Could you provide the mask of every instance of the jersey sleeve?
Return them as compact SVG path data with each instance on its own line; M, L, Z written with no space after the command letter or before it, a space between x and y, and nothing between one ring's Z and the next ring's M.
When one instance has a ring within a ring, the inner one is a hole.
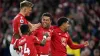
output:
M13 20L13 30L14 34L18 33L18 21L17 20Z
M23 46L24 45L26 41L25 38L23 39L17 39L14 44L14 49L19 51L19 49L20 51L19 46Z
M70 48L75 49L84 48L84 45L82 44L75 44L73 43L71 38L70 37L69 35L67 43L68 44Z
M14 49L18 49L18 45L17 45L19 40L17 38L14 43Z
M24 39L20 39L16 40L14 44L14 48L16 48L16 49L20 46L24 45L26 41L25 37Z

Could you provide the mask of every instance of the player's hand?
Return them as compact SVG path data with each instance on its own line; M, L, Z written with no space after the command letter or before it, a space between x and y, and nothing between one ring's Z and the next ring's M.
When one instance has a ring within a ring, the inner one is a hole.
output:
M43 33L43 38L40 45L43 46L46 44L46 39L47 39L49 35L48 32L44 32L46 33Z
M89 44L88 40L87 42L86 40L84 43L84 46L88 46Z
M46 31L43 35L43 39L44 37L46 39L49 35Z
M13 35L15 39L19 39L20 37L21 36L17 33Z

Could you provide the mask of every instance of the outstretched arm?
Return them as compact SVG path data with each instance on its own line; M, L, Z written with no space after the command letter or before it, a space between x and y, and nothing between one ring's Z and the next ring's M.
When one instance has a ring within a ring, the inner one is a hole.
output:
M84 48L84 47L89 45L87 41L82 44L74 44L71 39L72 38L69 38L67 44L68 42L69 47L73 49L75 49Z

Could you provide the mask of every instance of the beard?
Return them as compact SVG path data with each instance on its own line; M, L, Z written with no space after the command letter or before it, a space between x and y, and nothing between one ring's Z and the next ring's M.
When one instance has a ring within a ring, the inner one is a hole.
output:
M65 28L64 31L67 32L68 30L68 28Z
M43 25L44 28L49 28L51 26L48 24Z

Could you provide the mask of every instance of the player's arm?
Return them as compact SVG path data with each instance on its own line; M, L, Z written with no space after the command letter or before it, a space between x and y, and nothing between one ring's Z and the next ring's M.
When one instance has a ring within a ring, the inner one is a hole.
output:
M43 38L41 42L38 38L38 37L35 36L35 43L41 45L39 46L44 46L46 44L46 40L48 36L48 33L45 33L43 36Z
M13 35L15 39L19 39L20 38L20 34L18 33L14 33L14 35Z
M17 44L19 40L17 38L14 43L14 47L13 48L14 50L18 50L18 45Z
M36 24L31 24L33 23L28 22L29 27L31 32L37 30L35 29L39 29L38 28L41 24L40 23Z
M40 44L42 46L44 46L46 44L46 40L49 35L47 34L49 33L44 33L43 36L43 38Z
M19 50L19 47L25 44L26 40L25 38L21 39L16 39L16 40L14 44L14 50Z
M19 33L17 33L15 32L13 36L17 39L21 39L20 38L22 35L20 28L18 28Z
M13 30L14 34L13 35L15 39L19 39L20 37L20 35L18 31L18 21L14 21L13 24Z
M82 44L74 44L69 36L67 43L71 49L75 49L84 48L84 47L89 45L87 41Z

